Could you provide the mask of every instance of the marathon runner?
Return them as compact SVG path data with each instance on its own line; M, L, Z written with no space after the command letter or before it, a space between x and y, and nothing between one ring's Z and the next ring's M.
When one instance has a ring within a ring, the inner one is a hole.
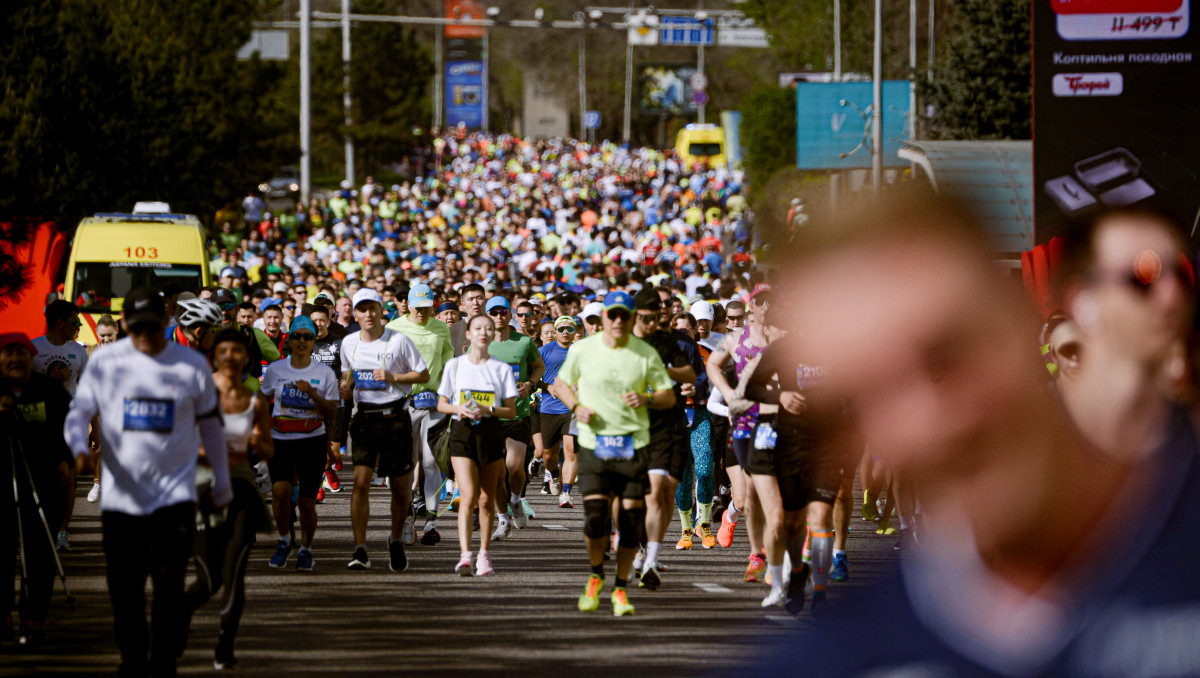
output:
M569 348L576 341L577 323L571 316L561 316L554 321L555 341L542 347L540 353L545 367L543 382L546 386L539 413L544 453L543 459L545 471L544 494L558 495L559 508L572 509L571 492L578 467L575 436L569 433L574 417L573 413L555 394L555 390L552 386L568 354ZM559 458L560 447L563 459L560 476Z

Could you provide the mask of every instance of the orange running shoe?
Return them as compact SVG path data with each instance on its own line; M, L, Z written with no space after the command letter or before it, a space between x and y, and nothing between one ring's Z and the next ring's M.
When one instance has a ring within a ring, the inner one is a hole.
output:
M676 546L676 550L690 550L693 545L693 539L691 530L682 530L682 535Z
M717 542L716 537L712 534L708 523L699 524L695 529L695 535L701 538L703 548L710 549L716 546Z
M744 575L744 581L750 583L764 581L766 570L766 564L765 560L761 554L754 554L749 557L748 565Z
M717 542L723 548L730 548L734 540L734 535L737 522L729 520L728 515L728 509L722 515L721 525L718 531L717 538Z

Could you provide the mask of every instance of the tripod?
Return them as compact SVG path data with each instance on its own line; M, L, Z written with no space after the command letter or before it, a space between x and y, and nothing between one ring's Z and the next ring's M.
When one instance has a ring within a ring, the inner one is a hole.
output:
M21 595L24 600L29 596L28 585L29 572L28 567L28 549L30 545L26 540L25 526L22 514L22 502L22 492L18 480L18 458L28 484L31 497L39 518L51 553L53 557L57 574L63 585L68 609L75 610L75 599L70 593L62 564L54 547L55 541L40 500L33 474L23 447L16 435L11 435L9 439L10 463L12 478L12 489L17 518L21 573ZM9 429L11 430L26 424L19 411L14 411L17 426Z

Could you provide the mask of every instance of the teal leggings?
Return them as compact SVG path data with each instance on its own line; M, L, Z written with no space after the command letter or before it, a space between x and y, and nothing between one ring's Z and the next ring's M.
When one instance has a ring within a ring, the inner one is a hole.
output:
M676 505L681 510L690 510L692 506L692 497L693 477L696 484L696 495L701 503L708 503L712 501L713 493L713 479L714 469L712 452L710 444L711 430L711 422L709 413L706 408L697 408L694 417L695 428L690 433L690 443L693 463L686 466L676 494Z

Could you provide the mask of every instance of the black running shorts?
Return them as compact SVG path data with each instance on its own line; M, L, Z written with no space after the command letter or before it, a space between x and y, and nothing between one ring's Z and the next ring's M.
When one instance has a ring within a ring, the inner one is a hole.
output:
M361 465L376 468L381 477L397 478L411 473L415 464L412 451L412 423L410 415L401 400L384 406L366 406L360 403L358 411L353 417L350 424L351 446L351 459L355 466Z
M558 444L568 433L573 415L571 413L555 414L539 413L540 420L540 428L543 438L543 447L547 449L551 448Z
M580 445L576 448L579 461L578 486L584 498L595 495L612 496L629 499L643 499L650 487L648 474L649 446L634 450L634 459L617 461L597 459L593 450Z

